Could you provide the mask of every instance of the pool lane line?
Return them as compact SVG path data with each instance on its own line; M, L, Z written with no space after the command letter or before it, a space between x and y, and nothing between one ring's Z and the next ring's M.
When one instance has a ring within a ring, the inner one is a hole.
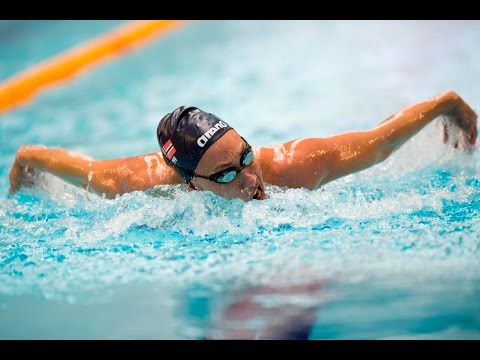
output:
M188 22L183 20L136 20L115 28L107 33L94 38L26 70L14 76L0 84L0 115L16 107L23 105L32 98L49 87L70 80L81 72L91 69L105 61L113 58L129 51Z

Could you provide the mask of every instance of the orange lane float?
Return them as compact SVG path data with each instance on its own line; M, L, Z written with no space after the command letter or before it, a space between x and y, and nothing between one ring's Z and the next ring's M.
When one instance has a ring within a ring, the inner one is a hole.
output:
M114 57L131 50L187 22L180 20L140 20L130 22L107 33L91 40L20 73L0 84L0 114L23 104L40 92L51 86L68 80L78 74Z

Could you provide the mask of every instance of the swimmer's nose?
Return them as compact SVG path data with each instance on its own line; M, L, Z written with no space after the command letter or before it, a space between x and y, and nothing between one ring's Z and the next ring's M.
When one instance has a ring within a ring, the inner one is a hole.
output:
M258 186L257 182L258 176L250 169L245 168L241 173L243 175L242 180L242 184L243 188L254 187Z
M259 196L259 199L264 199L264 194L263 185L261 180L257 174L252 171L251 172L245 173L243 178L241 192L245 196L246 196L245 200L250 200L256 196Z

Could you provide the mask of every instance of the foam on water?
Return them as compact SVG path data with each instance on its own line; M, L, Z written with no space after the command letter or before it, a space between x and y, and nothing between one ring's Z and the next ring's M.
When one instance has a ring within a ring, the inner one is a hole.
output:
M48 175L39 178L39 186L7 199L0 206L3 238L0 282L2 292L16 294L35 292L54 296L117 283L163 280L174 274L173 282L225 282L232 286L235 280L245 283L258 281L259 276L271 268L287 283L296 277L297 270L306 266L324 278L340 277L363 279L373 276L388 277L398 273L422 271L422 277L438 275L446 271L461 271L464 276L478 276L476 260L480 245L478 233L478 213L480 186L476 168L478 164L477 155L465 154L442 145L435 146L436 139L427 133L436 131L434 125L425 135L407 144L404 149L379 166L328 184L319 190L289 189L267 186L268 199L260 201L225 200L208 192L187 192L183 185L158 187L166 196L158 197L139 192L128 194L109 200L84 192ZM409 163L409 171L399 175L394 169ZM409 156L420 144L425 147L419 156ZM269 282L264 275L262 281ZM361 275L355 274L361 268Z

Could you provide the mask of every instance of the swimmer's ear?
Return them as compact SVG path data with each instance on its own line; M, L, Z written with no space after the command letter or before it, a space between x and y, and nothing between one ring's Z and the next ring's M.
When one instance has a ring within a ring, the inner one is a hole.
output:
M188 189L189 191L193 191L197 190L197 189L193 183L191 181L188 185Z

